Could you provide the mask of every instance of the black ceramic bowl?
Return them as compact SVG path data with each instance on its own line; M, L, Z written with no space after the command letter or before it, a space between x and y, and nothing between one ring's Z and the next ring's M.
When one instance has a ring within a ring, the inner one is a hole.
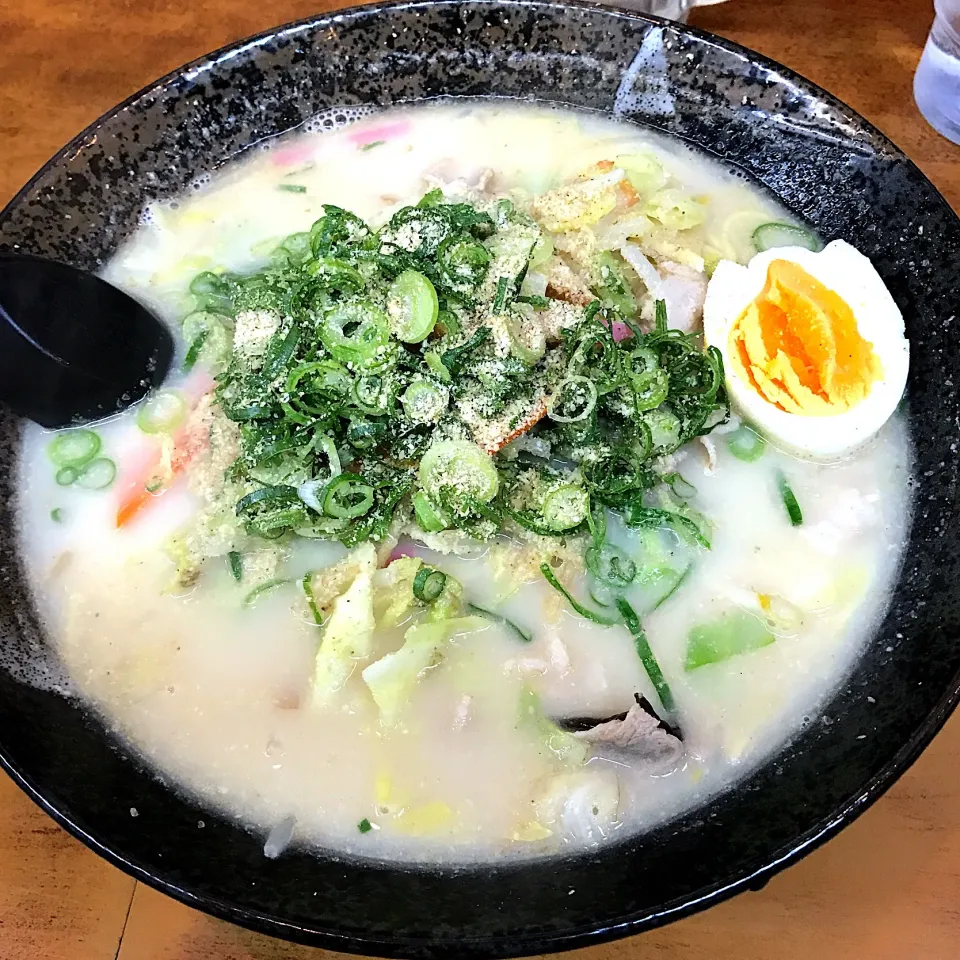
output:
M99 853L136 877L187 903L266 933L343 950L395 956L508 956L560 949L649 929L758 885L850 822L914 760L954 707L960 688L960 551L954 522L960 406L953 380L960 361L955 325L960 257L960 223L931 185L891 142L843 104L789 71L749 51L690 29L586 4L466 0L373 6L288 26L189 64L116 108L54 157L0 215L0 249L22 249L90 268L101 265L135 226L146 199L176 194L198 173L335 105L408 101L441 95L514 97L614 112L684 138L748 172L827 238L844 237L874 260L906 317L913 350L908 409L916 450L915 513L906 559L889 613L857 668L816 720L780 755L713 803L653 831L592 853L551 860L463 869L372 866L293 850L274 862L262 857L262 839L190 802L124 755L79 704L20 684L0 671L0 760L21 786L59 822ZM17 453L17 424L7 416L3 429L0 631L20 645L43 643L25 588L13 532L10 471Z

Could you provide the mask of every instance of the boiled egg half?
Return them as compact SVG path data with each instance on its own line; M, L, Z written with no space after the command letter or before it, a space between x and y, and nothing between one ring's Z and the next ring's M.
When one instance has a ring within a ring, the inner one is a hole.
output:
M793 453L818 459L836 459L875 435L898 407L906 384L910 353L901 312L869 259L847 243L837 239L818 252L795 246L775 248L759 253L745 266L725 260L718 264L708 286L704 310L704 340L722 353L728 392L734 409L773 443Z

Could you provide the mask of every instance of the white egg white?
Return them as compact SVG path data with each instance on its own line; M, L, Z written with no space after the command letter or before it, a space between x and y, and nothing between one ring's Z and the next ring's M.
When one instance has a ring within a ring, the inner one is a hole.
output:
M896 304L870 260L845 241L834 240L818 253L799 247L774 248L755 255L747 266L724 260L719 263L709 283L704 309L704 333L706 343L716 347L723 356L730 399L737 412L777 445L797 455L826 460L838 458L861 445L878 432L898 407L906 384L909 362L909 344L904 335L904 320ZM729 336L734 323L763 289L769 264L776 259L792 261L848 303L863 339L871 343L882 367L883 377L873 384L866 398L849 411L827 416L813 416L786 412L764 398L749 384L736 375L729 354Z

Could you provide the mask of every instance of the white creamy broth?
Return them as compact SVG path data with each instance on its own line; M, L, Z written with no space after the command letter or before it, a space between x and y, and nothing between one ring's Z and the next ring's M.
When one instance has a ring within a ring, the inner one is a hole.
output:
M317 703L310 679L322 634L301 590L301 578L341 563L349 549L329 540L289 538L280 543L263 577L252 565L238 584L223 554L211 557L191 582L176 583L168 545L202 507L195 490L179 478L131 522L117 529L117 509L157 448L157 438L140 432L134 411L97 427L105 453L119 465L118 481L105 492L57 485L47 454L49 432L27 427L20 466L22 545L40 610L77 690L131 747L190 794L264 832L293 822L294 841L375 857L415 860L549 854L565 846L598 844L649 827L704 801L782 747L810 719L847 674L883 610L896 573L907 520L908 439L897 416L872 441L838 463L798 460L769 445L760 461L742 462L727 447L736 419L674 453L663 472L676 471L696 490L689 503L711 526L709 551L667 530L651 532L664 564L686 576L674 595L651 611L663 587L633 583L623 595L637 609L676 706L666 711L626 628L584 621L544 579L526 541L514 535L485 542L403 537L400 550L456 578L471 603L502 615L533 636L528 643L495 619L449 639L438 662L426 662L397 723L385 723L362 679L361 669L402 645L411 621L377 624L376 654L363 658L329 702ZM597 163L640 152L657 158L676 186L704 208L704 221L683 234L695 267L710 258L748 259L750 235L758 223L789 219L764 193L681 145L631 125L563 111L488 103L449 103L376 115L328 132L298 132L270 143L173 202L150 205L140 229L108 265L104 275L176 322L192 309L188 283L200 270L257 270L284 236L307 230L330 203L352 211L376 228L436 184L474 183L489 169L493 194L536 195L570 182ZM578 764L536 726L536 717L604 719L627 711L639 694L683 733L676 757L654 761L594 744ZM763 647L688 670L690 631L728 615L762 618L771 597L778 625ZM174 379L194 405L214 382L202 365ZM803 512L803 525L791 527L777 488L777 470L786 474ZM607 539L636 555L638 535L609 513ZM579 571L567 584L594 611L611 611ZM285 581L247 604L251 582Z

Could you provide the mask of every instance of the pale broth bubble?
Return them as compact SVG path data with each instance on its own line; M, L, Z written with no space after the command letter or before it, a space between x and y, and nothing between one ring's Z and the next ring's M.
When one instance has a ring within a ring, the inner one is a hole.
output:
M360 120L371 116L378 112L378 108L374 105L362 104L360 105L333 107L308 119L297 130L306 134L329 133L346 127Z

